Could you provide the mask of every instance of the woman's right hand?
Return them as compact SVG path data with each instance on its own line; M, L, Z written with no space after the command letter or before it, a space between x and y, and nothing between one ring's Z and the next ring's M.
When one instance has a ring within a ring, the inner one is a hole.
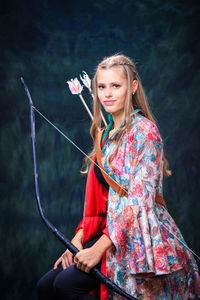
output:
M63 269L65 269L73 264L73 254L67 249L55 263L54 266L54 270L56 270L59 264L61 264ZM81 228L72 240L72 243L76 248L80 250L83 249L82 243L83 231Z
M56 270L59 264L61 263L63 269L65 269L71 265L73 264L73 254L68 250L66 250L59 259L55 262L54 266L54 270Z

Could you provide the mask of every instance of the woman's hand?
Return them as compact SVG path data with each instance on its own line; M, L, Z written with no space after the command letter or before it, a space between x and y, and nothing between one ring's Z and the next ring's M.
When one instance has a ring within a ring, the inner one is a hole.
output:
M74 258L74 262L77 268L88 273L89 273L91 269L99 263L102 258L105 251L112 245L112 241L105 235L100 236L102 237L91 247L86 249L81 250L79 253L78 252Z
M57 269L58 265L61 263L63 269L65 269L71 265L73 264L73 254L68 250L66 250L59 259L55 262L54 266L54 270Z
M73 254L67 249L55 263L54 266L54 270L57 269L58 265L61 264L63 269L65 269L73 264ZM81 228L76 235L71 241L74 246L78 249L81 250L83 248L82 243L83 231Z
M95 250L92 245L92 247L85 249L81 250L79 253L78 252L74 258L74 262L77 268L88 273L90 272L90 269L97 265L100 261L102 257L102 255L99 251L95 251Z

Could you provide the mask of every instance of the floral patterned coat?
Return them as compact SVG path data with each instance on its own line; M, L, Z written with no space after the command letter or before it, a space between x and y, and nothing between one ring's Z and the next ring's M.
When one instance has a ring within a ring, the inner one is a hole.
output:
M178 299L186 299L193 296L193 279L197 276L198 268L196 263L173 219L165 208L155 202L155 195L158 193L163 196L163 165L164 159L163 142L156 125L145 117L135 112L132 117L132 122L129 129L123 134L118 151L112 160L112 168L108 164L108 158L116 146L115 138L115 134L105 142L102 151L102 163L105 170L116 181L122 186L128 188L128 197L120 197L110 186L108 197L107 226L113 245L106 253L106 262L107 276L128 293L141 299L176 299L171 296L183 297ZM107 299L121 299L120 296L114 295L109 290Z

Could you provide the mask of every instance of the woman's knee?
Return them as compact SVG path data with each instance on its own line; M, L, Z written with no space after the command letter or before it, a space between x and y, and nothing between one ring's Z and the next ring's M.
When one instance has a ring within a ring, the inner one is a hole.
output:
M60 273L61 269L61 268L56 269L58 270L53 270L53 269L48 272L42 276L38 282L37 282L36 286L37 294L40 296L48 295L52 295L53 291L53 283L57 275Z
M94 278L87 274L79 270L73 265L64 270L55 278L53 286L54 286L54 291L56 295L57 295L62 299L78 299L78 298L82 299L81 297L88 294L89 291L99 286L99 284L98 280L94 277Z
M67 272L62 272L56 277L53 283L53 285L54 293L61 298L63 297L67 297L67 299L74 295L74 291L72 282L71 281L72 278L71 278L67 276Z
M49 288L46 283L44 279L43 280L43 276L37 283L36 286L36 290L38 295L42 295L46 293L47 291L48 293L48 288Z

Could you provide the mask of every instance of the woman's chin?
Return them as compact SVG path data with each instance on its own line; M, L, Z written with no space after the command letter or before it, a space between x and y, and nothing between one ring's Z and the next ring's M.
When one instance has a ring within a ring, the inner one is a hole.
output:
M111 106L107 106L103 108L105 109L104 110L108 113L114 113L115 112L115 108L114 110Z

